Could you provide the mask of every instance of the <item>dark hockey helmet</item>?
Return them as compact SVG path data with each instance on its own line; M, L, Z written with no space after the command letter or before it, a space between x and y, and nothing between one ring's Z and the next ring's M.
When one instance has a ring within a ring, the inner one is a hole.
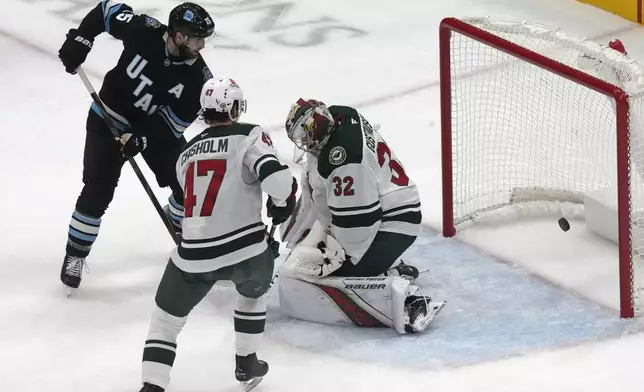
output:
M328 140L334 128L335 122L328 108L323 102L315 100L305 100L300 98L291 108L286 121L285 126L289 138L301 151L312 152L321 150Z
M185 2L173 8L170 13L168 27L170 34L174 34L180 32L188 37L203 38L209 38L214 32L215 27L214 22L206 10L202 7L194 3L189 2Z

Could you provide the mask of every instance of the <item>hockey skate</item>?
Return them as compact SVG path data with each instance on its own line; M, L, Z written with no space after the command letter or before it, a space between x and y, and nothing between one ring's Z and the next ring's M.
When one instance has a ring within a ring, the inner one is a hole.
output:
M387 276L398 276L404 279L408 280L413 284L419 276L419 271L416 267L406 264L401 261L398 265L386 271L384 275Z
M443 301L433 301L430 297L422 296L409 296L405 301L405 314L406 318L405 329L406 333L416 333L424 331L443 308L447 302Z
M61 273L60 277L61 281L64 285L65 292L68 297L79 287L82 279L83 269L87 269L89 271L84 257L79 257L68 255L66 255L61 269Z
M148 383L144 383L144 384L140 391L138 392L162 392L166 391L162 387Z
M250 391L260 383L269 370L268 364L264 361L258 360L256 354L254 353L247 356L236 355L236 364L235 375L236 379L242 383L243 389L246 392Z

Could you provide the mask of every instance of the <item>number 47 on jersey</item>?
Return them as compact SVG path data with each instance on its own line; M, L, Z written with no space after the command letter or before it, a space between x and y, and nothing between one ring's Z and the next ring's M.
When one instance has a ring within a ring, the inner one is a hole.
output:
M201 207L197 216L201 217L210 216L213 211L218 194L226 172L226 165L227 161L224 159L208 159L190 162L187 169L185 177L184 194L184 217L188 218L195 216L194 211L197 207L197 198L195 194L195 173L197 177L205 177L211 175L205 193L203 189L197 189L199 195L205 194Z

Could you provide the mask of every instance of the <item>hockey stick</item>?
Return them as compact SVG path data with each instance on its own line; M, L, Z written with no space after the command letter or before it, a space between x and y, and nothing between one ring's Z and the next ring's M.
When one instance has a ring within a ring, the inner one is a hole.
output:
M272 289L277 281L279 277L279 269L278 269L273 276L269 284L269 286L267 290L264 295L264 296L268 297ZM271 225L270 231L268 233L268 240L270 241L274 241L273 237L276 230L276 225Z
M167 217L144 176L134 158L129 157L128 160L158 214L175 243L175 244L179 244L181 240L174 229L172 224ZM112 118L109 115L102 101L94 89L82 68L83 67L77 67L77 72L95 104L102 110L104 114L103 118L114 137L118 137L120 136Z
M274 240L273 237L276 230L276 226L272 224L270 230L268 234L268 238L271 240Z

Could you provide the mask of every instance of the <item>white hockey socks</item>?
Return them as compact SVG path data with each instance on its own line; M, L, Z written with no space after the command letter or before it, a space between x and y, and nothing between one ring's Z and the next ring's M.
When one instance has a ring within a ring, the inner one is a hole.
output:
M238 293L237 303L235 307L234 314L235 346L237 355L244 356L255 353L260 347L262 341L266 318L266 297L262 296L256 299L243 296Z
M177 338L187 320L187 317L177 317L173 316L156 306L152 314L149 332L145 345L143 354L142 373L142 383L150 383L161 387L167 390L170 380L170 372L176 356Z

